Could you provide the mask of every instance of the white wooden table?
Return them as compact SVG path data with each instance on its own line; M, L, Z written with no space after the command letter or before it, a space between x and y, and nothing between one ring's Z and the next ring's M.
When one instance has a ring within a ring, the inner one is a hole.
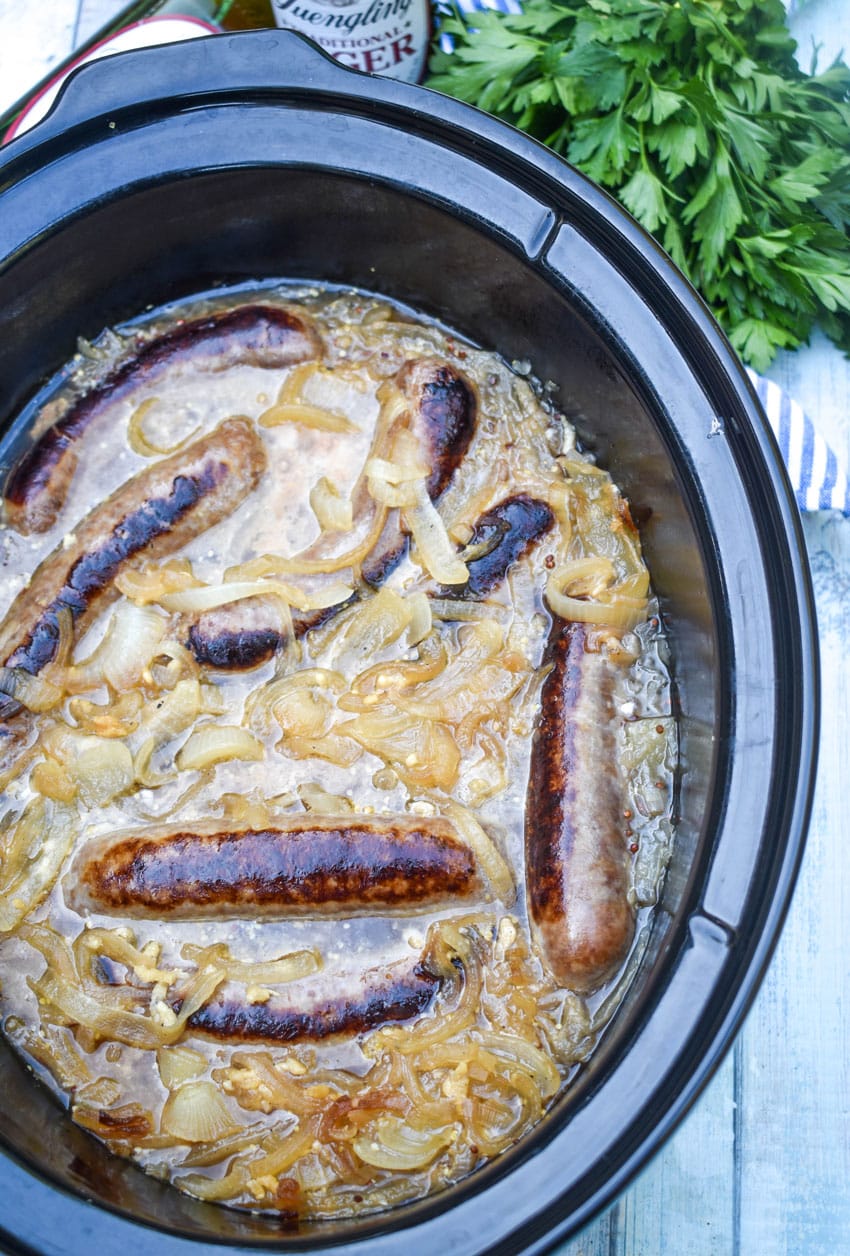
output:
M816 590L823 672L823 713L819 772L813 819L801 876L783 936L757 1001L729 1056L683 1125L653 1162L613 1206L578 1237L558 1248L558 1256L836 1256L850 1252L850 931L850 823L846 815L850 778L850 673L846 661L850 639L850 521L833 514L807 515L805 530ZM116 0L0 0L0 112L123 6ZM839 456L850 462L850 364L820 336L808 348L781 356L769 374L805 407ZM821 45L821 67L843 50L850 56L850 0L807 0L791 22L806 61L813 39Z

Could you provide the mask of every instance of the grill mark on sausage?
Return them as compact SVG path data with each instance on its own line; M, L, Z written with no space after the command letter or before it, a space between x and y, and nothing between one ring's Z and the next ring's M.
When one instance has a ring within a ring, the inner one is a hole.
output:
M280 605L267 598L256 596L203 613L190 627L186 644L201 665L230 670L248 670L269 660L286 643L286 635L281 626Z
M419 443L425 461L432 469L425 486L435 503L443 493L466 452L475 429L478 405L474 385L460 372L436 358L429 357L408 361L398 374L395 382L408 398L407 422ZM238 627L244 604L239 602L220 629L214 619L190 630L186 644L200 664L230 670L254 666L270 658L285 642L272 623L256 624L255 612L245 609L245 627ZM402 530L399 510L391 510L379 538L360 568L363 582L374 588L382 585L403 558L409 541ZM293 614L293 628L296 638L328 621L344 607L337 606ZM356 485L353 494L354 518L361 519L375 509L363 479Z
M418 438L432 471L426 483L427 491L433 502L444 492L465 455L475 428L477 400L473 386L464 374L437 358L421 358L406 363L397 376L397 384L410 399L412 412L411 429Z
M94 852L85 852L73 872L67 894L76 911L87 909L139 916L152 915L195 919L226 916L344 914L401 908L415 910L474 893L479 883L472 853L457 838L450 822L433 817L427 824L401 816L364 819L297 816L273 829L219 830L210 824L163 832L125 835Z
M622 796L616 768L615 721L612 666L602 654L587 652L585 625L555 620L546 659L551 669L544 683L534 736L526 809L525 834L529 911L547 967L559 983L581 992L593 991L607 979L624 959L633 935L634 917L628 902L627 852L622 829Z
M5 487L7 520L21 533L43 532L53 525L64 502L77 466L77 444L90 425L110 405L130 395L137 388L148 385L167 370L188 362L197 368L216 371L240 364L279 369L319 355L322 345L317 331L307 319L279 307L251 304L182 323L143 345L133 356L118 366L100 383L72 403L68 411L34 442L10 474Z
M474 385L464 374L437 358L426 357L410 361L403 366L396 377L396 384L408 398L410 430L417 439L426 463L432 469L425 484L429 496L435 504L445 491L468 449L477 421L478 401ZM389 515L381 536L362 566L362 579L375 588L384 582L398 565L406 552L408 541L402 530L399 512L393 509Z
M78 632L114 594L113 581L120 568L138 558L148 559L170 553L232 512L255 486L266 465L265 448L249 420L237 418L225 421L214 431L182 451L143 470L87 516L76 529L71 545L59 545L38 568L29 584L14 600L0 628L0 655L8 667L17 667L35 675L54 658L60 637L58 614L69 610ZM18 705L0 704L0 715L12 714Z
M509 570L526 556L537 542L551 530L555 522L555 516L547 504L526 494L517 494L503 500L481 515L474 526L469 546L491 543L491 547L480 556L468 561L469 580L465 585L455 586L444 585L438 587L438 596L475 599L483 598L505 579Z
M319 1041L339 1035L356 1035L388 1023L408 1020L426 1011L440 988L441 980L416 959L370 970L357 976L355 989L347 991L306 1000L299 1006L282 994L274 995L265 1003L251 1003L234 995L216 999L195 1012L188 1020L187 1032L234 1042L260 1042L289 1043L301 1041Z

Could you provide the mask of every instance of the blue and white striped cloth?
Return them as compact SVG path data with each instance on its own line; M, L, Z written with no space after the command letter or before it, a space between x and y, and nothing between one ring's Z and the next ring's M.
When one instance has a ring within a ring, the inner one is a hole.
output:
M850 517L850 494L846 469L817 431L814 424L798 403L790 399L779 386L748 369L748 374L758 396L779 446L799 507L802 511L837 510ZM466 13L493 10L509 13L522 12L521 0L453 0ZM452 40L444 34L441 38L441 45L447 52L452 50Z
M779 446L799 507L802 511L837 510L850 516L850 495L846 468L840 464L836 455L817 431L813 422L798 403L790 398L778 385L748 369L749 375Z

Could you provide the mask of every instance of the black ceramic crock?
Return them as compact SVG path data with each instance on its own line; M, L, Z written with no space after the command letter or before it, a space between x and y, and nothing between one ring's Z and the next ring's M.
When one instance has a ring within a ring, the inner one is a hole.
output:
M354 1254L539 1252L575 1231L618 1192L681 1118L722 1057L749 1006L778 936L802 851L813 783L817 716L817 662L811 593L796 509L774 442L738 361L695 293L651 240L599 190L539 145L472 109L420 89L346 71L288 32L259 32L122 55L76 73L49 118L0 153L0 416L6 425L44 379L73 354L77 336L89 336L147 307L219 285L276 276L360 286L408 303L557 384L559 402L632 500L669 636L682 737L676 846L650 943L629 996L583 1073L528 1138L463 1182L430 1199L361 1221L286 1228L272 1218L237 1213L187 1199L117 1159L68 1121L5 1045L0 1050L0 1239L5 1250L57 1254L191 1256L204 1243ZM13 428L5 434L4 466L27 435Z

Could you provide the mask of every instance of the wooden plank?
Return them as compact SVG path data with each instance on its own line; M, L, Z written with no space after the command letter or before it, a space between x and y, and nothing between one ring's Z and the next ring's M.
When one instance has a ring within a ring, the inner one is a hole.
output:
M4 111L22 97L52 68L71 52L79 0L50 0L49 5L22 2L18 0L0 0L0 112Z
M816 594L823 682L820 759L813 817L800 879L775 959L744 1030L741 1042L742 1121L739 1154L741 1193L739 1251L769 1255L835 1253L850 1250L850 1090L846 1044L850 983L845 924L850 908L850 865L846 853L846 783L850 778L850 745L847 737L850 685L846 663L850 626L850 522L835 513L805 516L804 527ZM818 429L845 463L850 459L850 365L818 331L807 349L779 355L769 374L817 420ZM795 13L790 26L799 44L798 59L807 70L813 45L819 45L819 66L824 69L841 50L850 48L850 11L836 0L812 0Z
M553 1256L640 1256L658 1253L686 1253L690 1256L726 1256L733 1252L736 1197L733 1150L736 1126L734 1098L735 1061L731 1053L680 1128L620 1199L579 1235L553 1249Z
M829 1253L847 1251L850 1243L850 1081L847 1064L846 1035L850 990L846 922L850 905L850 865L847 858L847 782L850 778L850 744L847 737L850 684L845 660L850 632L850 524L835 516L824 515L807 518L806 527L818 591L824 684L820 767L814 814L800 880L778 952L743 1034L743 1119L741 1143L741 1251L768 1256L783 1253Z
M615 1244L609 1255L633 1256L637 1253L698 1253L702 1256L728 1256L733 1250L736 1191L733 1155L735 1132L735 1059L731 1052L685 1122L621 1200L621 1217Z
M77 42L81 43L88 39L107 23L111 21L126 6L127 0L78 0L79 8L79 13L77 33Z

